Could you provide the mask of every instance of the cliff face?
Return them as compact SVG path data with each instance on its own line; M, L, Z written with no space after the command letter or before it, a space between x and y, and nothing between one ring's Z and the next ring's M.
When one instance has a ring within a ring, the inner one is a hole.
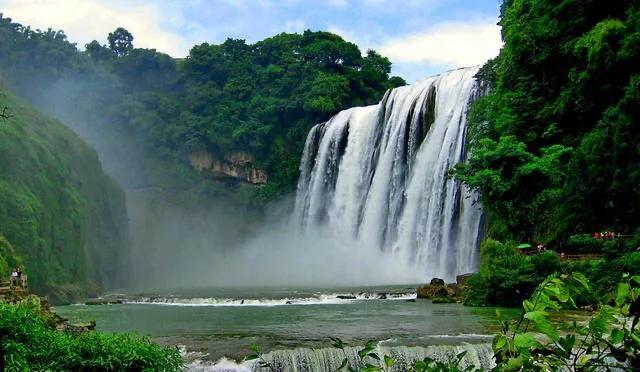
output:
M129 252L127 220L124 193L112 180L103 173L97 154L70 130L60 123L40 113L6 91L0 90L0 107L7 106L11 117L6 120L0 119L0 234L6 237L23 263L25 271L29 276L32 289L41 294L51 294L82 295L92 288L114 286L126 268L126 256Z
M206 173L208 172L216 178L231 178L254 185L260 185L266 183L268 179L267 173L263 170L258 168L254 165L255 161L250 154L242 152L237 152L226 156L222 159L214 158L212 154L205 150L192 151L189 155L189 161L192 167L201 172Z

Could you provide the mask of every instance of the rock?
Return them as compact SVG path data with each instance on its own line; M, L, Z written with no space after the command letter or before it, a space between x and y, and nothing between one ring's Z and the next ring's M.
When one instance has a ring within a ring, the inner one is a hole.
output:
M417 288L417 297L420 298L431 299L433 303L445 303L460 302L463 294L461 286L455 283L445 284L443 280L438 278L435 278L431 280L430 284Z
M341 299L356 299L356 296L350 295L339 295L337 296L336 297L336 298Z
M123 300L119 299L97 298L99 299L92 299L85 301L85 305L93 306L102 305L106 305L123 304Z
M461 286L457 284L452 283L446 285L446 288L449 293L450 296L454 298L461 298L463 294L463 292Z
M431 299L432 303L436 304L443 303L452 303L456 302L453 298L448 296L444 296L440 297L441 296L436 296Z
M387 293L381 293L380 295L379 293L378 299L386 300L388 297Z
M408 299L404 302L416 302L416 299Z
M467 280L474 274L471 273L466 273L468 274L464 274L456 276L456 284L459 286L463 286L465 285Z
M255 167L255 161L251 155L245 152L237 152L224 156L222 159L214 157L211 153L206 150L195 150L190 153L188 157L190 165L195 169L201 172L210 172L214 177L221 178L231 178L254 185L260 185L266 183L268 179L267 173L262 169Z

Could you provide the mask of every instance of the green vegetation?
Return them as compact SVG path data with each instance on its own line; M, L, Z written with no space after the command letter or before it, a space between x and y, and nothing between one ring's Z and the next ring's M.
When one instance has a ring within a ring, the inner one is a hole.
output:
M536 288L546 277L555 273L571 274L575 273L586 276L593 285L593 290L576 299L579 305L594 307L599 303L612 303L615 299L615 290L624 273L640 276L640 252L629 252L631 247L636 247L635 239L624 243L607 242L607 245L614 245L615 249L611 249L608 254L599 259L571 261L561 261L558 252L546 250L538 254L524 255L518 252L515 243L502 243L488 238L481 246L481 261L479 271L467 280L464 295L464 304L474 306L504 306L511 307L518 306L522 300L530 296Z
M547 251L537 255L527 256L519 254L515 244L511 243L505 244L489 239L481 245L481 264L479 272L468 279L464 293L464 304L478 306L518 306L526 298L532 294L537 285L550 275L560 270L561 266L559 255L551 251Z
M0 268L2 277L10 274L9 267L22 263L33 289L39 293L47 293L55 297L78 296L97 285L105 286L114 284L128 250L125 206L123 193L102 171L96 153L61 123L41 114L5 90L0 90L0 106L9 106L10 117L0 122Z
M299 160L307 133L311 126L348 107L373 103L381 99L386 89L405 84L399 77L389 78L391 64L388 59L371 50L363 56L357 46L332 33L306 31L302 34L281 34L250 45L243 40L229 39L218 45L205 43L193 47L186 59L178 61L153 49L134 48L134 35L121 28L109 34L107 46L93 40L82 53L68 41L62 31L35 31L0 16L0 71L10 87L83 133L96 138L95 142L109 142L113 152L131 151L136 156L127 155L129 165L134 157L139 160L136 171L115 169L113 174L128 186L142 187L148 185L191 188L208 173L198 174L188 163L189 154L206 151L219 161L238 152L250 153L256 167L267 171L268 183L248 193L244 190L237 198L256 203L265 202L292 190L298 174ZM131 181L131 172L140 176Z
M96 332L88 332L77 334L57 331L43 312L38 301L31 300L16 304L0 303L0 369L11 371L56 371L60 370L77 371L178 371L182 370L183 361L177 349L160 347L148 339L126 334L113 335Z
M640 124L640 8L636 2L508 0L503 3L500 23L505 44L499 56L482 68L479 77L491 84L491 91L474 105L471 115L471 133L473 150L470 161L457 169L457 177L480 192L483 207L489 218L489 235L496 239L564 245L571 235L606 230L632 234L640 225L640 146Z
M16 268L22 265L21 259L16 253L13 247L9 241L5 237L0 235L0 272L7 275L11 272L13 268Z
M615 293L615 302L611 305L600 303L597 310L585 324L578 324L574 321L566 324L553 323L550 317L551 313L563 309L575 309L578 298L590 293L592 289L588 280L582 274L576 273L571 275L551 276L542 282L531 297L522 303L523 311L521 318L513 322L503 321L502 333L494 337L493 346L496 361L500 370L524 370L531 371L566 370L575 371L616 370L635 370L640 367L640 330L637 326L640 319L640 276L624 276L623 281L617 285Z

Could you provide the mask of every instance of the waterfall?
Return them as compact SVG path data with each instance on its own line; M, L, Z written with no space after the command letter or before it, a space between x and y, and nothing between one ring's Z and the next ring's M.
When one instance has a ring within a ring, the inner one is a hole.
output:
M384 252L398 261L420 266L426 279L438 277L451 281L456 275L473 271L477 264L477 251L481 222L481 212L475 201L475 195L457 181L447 176L447 172L457 163L465 160L466 115L472 101L479 93L479 87L474 78L478 68L466 68L452 71L389 91L378 105L348 109L339 113L326 122L314 126L308 134L300 167L300 174L295 203L294 220L303 231L321 228L330 230L340 237L347 237L375 252Z
M427 357L444 362L455 360L456 356L462 352L467 352L458 367L462 370L468 366L489 370L495 366L491 343L480 343L476 344L466 343L459 345L403 346L377 346L375 352L380 356L387 355L394 359L397 363L389 370L394 371L406 371L412 363ZM363 367L362 362L358 356L358 351L362 348L352 347L345 347L344 351L332 348L301 348L276 350L264 355L264 360L270 364L276 371L299 372L334 371L339 367L346 356L351 366ZM216 371L235 372L272 371L268 368L260 368L255 361L239 362L224 358L214 363L206 362L199 359L188 361L186 368L189 371ZM368 358L364 362L381 366L383 362Z

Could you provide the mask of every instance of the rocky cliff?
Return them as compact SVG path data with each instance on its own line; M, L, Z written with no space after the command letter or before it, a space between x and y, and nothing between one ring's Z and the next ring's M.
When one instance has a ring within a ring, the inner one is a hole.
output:
M214 177L220 179L229 178L255 185L260 185L266 183L268 179L267 173L263 170L255 166L255 160L250 154L243 152L236 152L225 156L220 159L215 157L209 152L205 150L192 151L189 155L189 161L192 167L203 173L209 173Z

